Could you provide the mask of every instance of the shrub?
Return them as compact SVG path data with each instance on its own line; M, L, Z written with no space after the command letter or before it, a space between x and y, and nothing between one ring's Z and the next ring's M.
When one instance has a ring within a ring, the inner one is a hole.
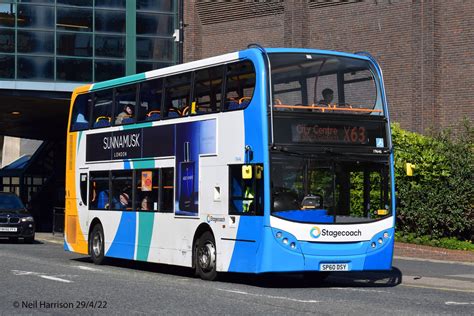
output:
M392 124L392 134L394 146L397 201L397 229L404 234L413 234L417 236L430 236L435 239L443 237L453 237L464 240L472 240L474 223L474 154L473 131L470 123L466 123L464 132L455 139L449 131L444 131L433 136L425 136L401 129L398 124ZM414 175L410 177L406 176L405 163L415 164Z
M404 235L399 232L395 232L395 240L399 242L403 242L408 243L424 245L449 249L460 250L474 251L474 244L470 241L460 241L453 237L449 238L434 239L430 236L415 236L414 234L410 234Z

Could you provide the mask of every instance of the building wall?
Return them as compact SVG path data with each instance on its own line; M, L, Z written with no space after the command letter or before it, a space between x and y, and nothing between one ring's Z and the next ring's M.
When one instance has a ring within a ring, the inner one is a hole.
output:
M13 162L22 156L27 155L33 155L42 143L42 141L27 139L5 136L1 136L0 147L2 150L0 158L0 168L2 168L9 164Z
M299 0L273 1L264 3L216 2L185 0L185 41L184 54L185 62L246 48L248 43L257 43L269 47L305 47L353 52L367 51L374 55L382 66L392 119L405 128L419 132L456 125L465 116L474 122L474 76L469 75L474 71L474 7L471 1L459 0L356 0L352 2L332 1L333 5L321 5L321 1Z
M5 136L4 139L3 143L2 158L2 167L6 166L20 157L21 148L20 139L18 138L11 137Z

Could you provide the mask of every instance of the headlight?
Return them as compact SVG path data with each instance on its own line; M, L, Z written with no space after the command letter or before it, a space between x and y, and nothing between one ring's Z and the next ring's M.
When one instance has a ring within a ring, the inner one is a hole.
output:
M29 217L25 217L21 218L21 222L33 222L34 220L35 219L31 216L27 216Z

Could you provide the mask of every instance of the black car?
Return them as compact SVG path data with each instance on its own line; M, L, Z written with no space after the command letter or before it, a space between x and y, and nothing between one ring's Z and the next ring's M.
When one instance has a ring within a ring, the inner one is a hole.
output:
M20 237L24 238L25 243L33 243L35 236L35 226L34 219L28 212L18 196L12 193L0 192L0 237L7 237L12 241L16 241Z

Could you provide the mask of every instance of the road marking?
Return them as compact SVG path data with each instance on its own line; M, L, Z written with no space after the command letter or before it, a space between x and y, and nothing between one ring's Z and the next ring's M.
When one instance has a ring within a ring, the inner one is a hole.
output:
M470 293L474 293L474 291L470 290L465 290L449 288L435 287L426 286L420 285L402 284L399 285L401 286L417 288L420 288L437 290L450 291L457 292Z
M221 289L217 288L217 290L231 293L245 295L257 297L261 297L273 299L285 300L297 302L302 303L319 303L322 301L310 300L303 300L286 297L276 296L258 294L250 293L242 291L233 290Z
M328 289L341 290L353 291L366 292L383 293L388 293L387 291L375 290L368 289L354 288L336 287L332 287Z
M12 270L11 270L13 274L18 276L23 275L38 275L38 273L29 271Z
M445 305L474 305L474 302L457 302L447 301L449 302L445 302Z
M50 280L67 283L73 283L73 281L61 278L60 278L57 276L51 276L43 273L28 271L15 270L11 270L11 272L15 275L20 276L29 275L38 276L38 277Z
M45 275L39 275L39 277L46 279L47 279L60 282L68 283L72 283L74 281L64 279L57 277Z
M75 267L82 270L97 272L101 272L102 270L99 269L86 266L73 266Z

